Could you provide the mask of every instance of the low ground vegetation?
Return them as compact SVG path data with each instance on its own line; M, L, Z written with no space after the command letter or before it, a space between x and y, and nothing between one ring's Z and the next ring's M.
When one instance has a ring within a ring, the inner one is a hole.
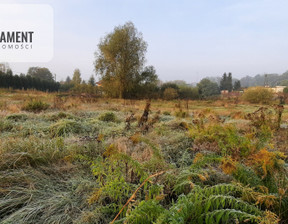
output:
M88 102L76 97L67 97L58 102L53 94L16 91L12 93L1 91L0 102L0 223L67 223L194 223L288 223L287 159L288 125L287 106L282 107L244 104L240 103L234 104L230 100L212 101L151 101L148 107L145 101L104 99ZM38 109L27 110L29 102Z

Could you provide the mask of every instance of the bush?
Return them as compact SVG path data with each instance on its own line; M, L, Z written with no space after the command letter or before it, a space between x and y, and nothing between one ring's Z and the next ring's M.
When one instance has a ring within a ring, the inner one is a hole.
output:
M251 139L245 136L241 135L239 131L237 130L235 126L231 125L221 126L223 125L212 125L208 126L204 129L190 129L190 137L194 140L194 144L205 144L209 143L217 147L211 151L217 151L221 152L223 156L241 157L245 157L254 149L260 147L260 142L255 139ZM261 142L261 146L266 143L268 142Z
M250 103L254 103L269 104L272 102L273 94L273 93L270 89L263 87L250 87L244 92L243 96L242 96L244 100Z
M172 100L177 98L178 97L178 93L177 90L176 90L173 88L169 88L165 89L165 90L163 94L163 98L166 100Z
M48 109L50 105L41 101L42 100L33 100L29 102L22 107L22 111L23 110L36 113L41 111L46 110Z
M117 119L116 115L112 112L107 112L105 113L101 115L100 114L99 120L107 122L116 122Z
M182 99L188 99L195 100L199 99L199 95L198 88L196 87L188 87L184 86L186 87L180 87L179 93L179 97Z

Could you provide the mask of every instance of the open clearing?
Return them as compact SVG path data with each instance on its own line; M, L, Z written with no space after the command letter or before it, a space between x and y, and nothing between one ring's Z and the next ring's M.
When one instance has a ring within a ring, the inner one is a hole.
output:
M148 109L148 120L139 125L147 101L104 99L87 99L79 97L58 97L54 94L18 91L8 92L2 91L0 97L0 223L110 223L128 201L115 223L279 223L288 223L287 147L288 143L288 106L284 107L279 121L279 107L242 104L234 104L233 100L211 101L158 101L150 101L151 105ZM29 112L25 110L29 102L48 104L49 108L43 111ZM133 200L128 200L134 194ZM142 187L136 190L143 183Z

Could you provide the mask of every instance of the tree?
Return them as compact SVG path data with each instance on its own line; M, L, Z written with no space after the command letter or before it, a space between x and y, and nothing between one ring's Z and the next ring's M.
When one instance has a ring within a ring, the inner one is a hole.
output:
M145 55L147 48L147 43L143 40L141 32L139 33L132 22L128 22L121 26L114 27L114 31L108 34L102 39L98 45L98 49L95 53L95 72L100 75L102 80L104 90L116 97L123 98L127 97L139 80L138 76L140 75L144 65L145 59Z
M70 76L67 76L66 81L64 81L68 84L72 83L71 82L71 80Z
M181 99L185 99L187 100L189 99L194 100L199 99L199 95L198 88L196 87L185 86L181 86L179 90L179 96Z
M142 71L140 76L139 77L138 83L141 85L146 84L157 84L158 80L158 76L157 76L155 68L152 66L148 66L146 67L145 67L143 71Z
M211 96L218 95L220 93L219 88L217 83L213 82L208 79L204 78L206 79L202 79L197 85L199 93L199 94L202 98L206 98Z
M36 89L42 91L58 91L61 84L57 82L53 82L39 79L40 78L34 78L30 76L26 76L23 74L17 75L13 75L13 73L11 70L7 70L6 73L0 71L0 88L5 88L22 89L26 89L24 90L31 89Z
M77 68L76 68L73 73L73 75L71 83L73 87L72 88L73 91L76 92L80 92L82 91L81 84L82 80L81 77L81 73L79 69Z
M288 88L288 80L282 80L280 83L281 86L287 86Z
M88 84L92 86L95 86L95 79L93 75L91 75L90 80L89 78Z
M231 92L233 88L232 79L232 73L228 73L228 77L226 73L224 73L221 80L220 81L220 90L229 90L227 91Z
M77 68L76 70L75 68L72 79L72 83L76 86L81 84L82 79L81 78L81 73L79 69Z
M140 75L137 75L137 79L134 85L134 88L131 90L129 95L127 95L128 97L133 98L133 96L137 98L157 98L159 95L159 89L157 85L159 81L156 72L155 68L152 66L148 66L144 68Z
M95 79L93 75L92 74L88 81L88 85L86 87L86 92L90 94L97 94L97 88Z
M229 73L227 79L227 85L226 83L227 87L227 89L230 93L233 89L232 78L232 73Z
M241 84L240 80L236 80L238 81L235 81L233 89L235 90L233 91L239 91L241 88Z
M166 88L172 88L176 90L178 93L179 87L177 84L171 82L167 82L163 84L162 84L160 89L163 94Z
M0 72L5 73L9 70L10 70L10 67L8 63L0 63Z
M220 81L220 90L227 90L227 75L228 74L224 73L221 80Z
M175 81L170 81L170 83L175 83L178 87L182 88L181 87L189 85L183 80L173 80Z
M40 68L42 67L30 67L28 70L27 75L32 77L34 78L38 78L42 80L54 82L53 76L49 69L44 67Z

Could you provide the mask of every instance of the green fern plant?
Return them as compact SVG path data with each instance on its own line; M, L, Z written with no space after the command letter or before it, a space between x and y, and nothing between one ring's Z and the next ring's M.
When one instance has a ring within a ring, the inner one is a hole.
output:
M232 174L235 179L241 183L245 185L248 185L252 187L261 186L259 185L264 185L262 180L261 179L255 172L255 171L248 167L242 164L238 164L235 171Z
M230 184L220 184L209 187L202 188L199 186L195 186L191 192L187 196L183 195L178 198L177 202L170 207L169 212L165 212L160 216L158 218L157 223L176 223L192 223L199 224L204 223L208 224L221 223L259 223L267 218L262 210L252 202L242 200L250 198L243 195L248 193L246 188L240 185ZM249 192L251 200L251 194L256 192Z
M154 223L159 216L163 213L165 209L156 201L154 200L149 200L147 201L141 201L137 207L129 213L127 215L125 221L125 223L134 224L149 224Z
M121 171L123 171L123 167L116 161L110 161L106 159L99 157L96 161L92 163L92 171L93 175L97 178L97 188L95 188L93 192L90 196L88 200L88 204L96 204L94 203L101 204L103 212L112 216L117 214L132 193L135 188L135 185L125 181L125 174Z
M218 209L220 210L215 210L211 212L202 215L197 219L197 223L201 224L205 223L206 224L217 224L222 223L220 224L237 223L260 223L261 218L260 216L256 216L240 210L230 209Z
M195 184L201 184L201 182L206 180L207 178L207 174L204 170L186 169L187 170L182 170L179 174L176 179L176 183L174 187L174 190L178 195L182 193L188 193L194 188Z
M137 161L132 159L129 155L119 152L117 148L113 145L110 145L103 154L103 157L99 156L91 165L93 175L97 178L97 183L98 187L93 192L88 201L90 204L97 203L105 207L104 213L109 213L111 216L120 210L140 184L149 176L143 165ZM144 200L154 199L163 194L163 185L151 182L145 182L143 189L137 193L137 199ZM123 216L126 210L126 207L124 211L121 215Z

